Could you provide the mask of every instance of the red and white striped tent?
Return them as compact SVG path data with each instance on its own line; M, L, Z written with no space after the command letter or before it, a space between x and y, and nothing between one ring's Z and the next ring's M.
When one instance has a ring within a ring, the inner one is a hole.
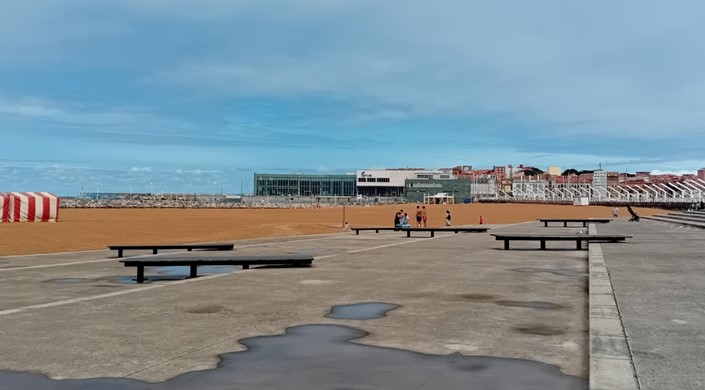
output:
M60 199L56 196L47 192L12 192L6 195L9 195L8 222L58 222L58 215Z
M7 193L0 193L0 223L8 222L9 212L9 205L10 195Z

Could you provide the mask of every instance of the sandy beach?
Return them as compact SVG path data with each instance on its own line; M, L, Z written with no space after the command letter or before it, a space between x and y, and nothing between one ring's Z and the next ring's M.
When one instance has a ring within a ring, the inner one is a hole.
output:
M396 210L404 209L413 221L417 204L401 204L403 205L353 206L311 209L61 209L59 223L11 223L0 224L0 256L102 249L111 244L208 242L213 241L231 241L244 239L340 232L345 220L352 226L391 226ZM612 217L611 207L595 206L549 205L529 204L476 204L428 205L428 226L443 226L446 208L451 211L453 225L477 225L481 215L487 225L518 223L544 218ZM636 212L646 216L658 213L659 209L635 208ZM620 207L620 218L629 218L626 209Z

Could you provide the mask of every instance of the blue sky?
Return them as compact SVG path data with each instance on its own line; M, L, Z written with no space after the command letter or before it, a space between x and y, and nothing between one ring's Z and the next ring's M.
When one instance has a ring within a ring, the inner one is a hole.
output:
M356 169L398 167L448 167L465 164L481 167L522 163L544 168L549 165L591 170L601 163L607 170L691 172L705 166L705 25L700 21L705 9L701 1L544 1L396 0L118 0L107 2L88 0L3 0L0 25L0 191L47 190L69 196L83 191L234 192L252 188L252 172L352 172Z

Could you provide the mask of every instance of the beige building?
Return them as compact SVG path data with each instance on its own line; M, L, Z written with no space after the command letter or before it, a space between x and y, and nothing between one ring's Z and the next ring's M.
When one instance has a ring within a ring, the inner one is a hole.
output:
M552 176L560 176L562 172L560 167L554 166L549 166L547 170L547 173Z

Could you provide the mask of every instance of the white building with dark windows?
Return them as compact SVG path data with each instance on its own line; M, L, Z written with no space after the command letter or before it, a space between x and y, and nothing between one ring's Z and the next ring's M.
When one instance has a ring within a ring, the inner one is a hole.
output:
M375 197L402 197L405 193L406 180L427 179L451 179L453 174L443 171L433 171L421 169L385 169L383 170L357 170L356 175L357 193L362 196Z

